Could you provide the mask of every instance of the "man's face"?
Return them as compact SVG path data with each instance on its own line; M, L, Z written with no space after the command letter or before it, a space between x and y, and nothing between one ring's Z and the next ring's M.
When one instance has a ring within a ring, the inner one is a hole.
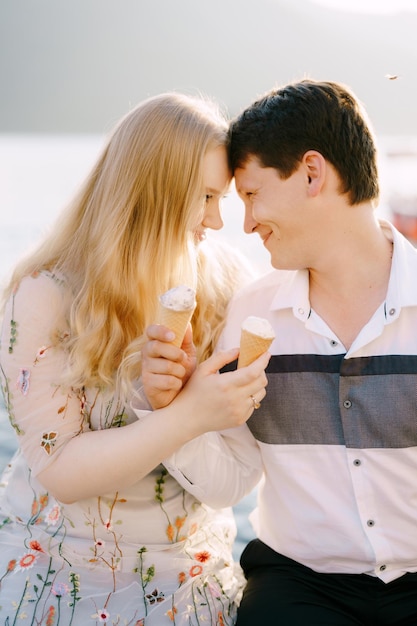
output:
M314 216L314 211L309 211L308 176L305 169L302 165L287 179L282 179L275 168L262 167L258 159L251 156L242 167L235 169L235 182L237 191L245 206L245 218L244 229L246 233L257 232L263 241L265 248L271 253L271 263L275 268L286 269L299 269L308 267L308 256L315 239L314 231L316 227ZM313 247L317 251L317 241Z

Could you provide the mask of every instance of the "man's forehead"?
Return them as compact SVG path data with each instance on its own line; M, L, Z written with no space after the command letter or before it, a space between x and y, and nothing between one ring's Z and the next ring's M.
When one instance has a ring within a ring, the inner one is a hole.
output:
M265 169L261 164L258 158L254 156L250 156L240 167L236 168L234 173L235 177L236 185L240 187L245 187L250 186L259 182L259 178L263 173Z

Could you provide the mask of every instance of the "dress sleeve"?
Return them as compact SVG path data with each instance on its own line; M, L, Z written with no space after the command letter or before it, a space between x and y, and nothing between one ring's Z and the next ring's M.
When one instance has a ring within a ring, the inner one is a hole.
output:
M174 454L163 462L170 474L188 491L201 501L214 508L220 508L236 504L256 486L262 475L262 463L259 447L249 430L246 424L242 426L218 432L209 432L189 442L183 446Z
M61 377L66 368L68 359L66 347L69 337L67 317L69 294L63 280L52 273L43 272L23 279L6 304L2 330L0 359L2 389L11 424L17 434L19 446L35 477L54 460L68 441L88 428L83 392L64 391L60 384Z

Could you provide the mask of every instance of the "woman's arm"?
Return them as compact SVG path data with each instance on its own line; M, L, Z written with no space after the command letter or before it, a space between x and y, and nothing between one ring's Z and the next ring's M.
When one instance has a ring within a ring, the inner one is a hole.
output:
M189 380L180 395L167 407L149 414L143 419L123 427L91 430L88 414L89 407L84 405L83 392L63 392L58 382L67 365L68 356L65 346L68 335L67 313L69 293L57 276L42 273L36 277L25 278L6 306L1 341L1 363L2 385L10 418L18 436L20 447L33 474L59 501L71 502L131 486L179 448L204 433L243 424L253 412L253 405L250 395L254 394L261 399L264 394L266 357L262 357L251 366L240 371L218 374L218 369L237 356L236 350L219 354L202 364Z
M266 379L264 372L268 359L265 354L244 370L219 374L218 370L236 357L236 350L217 354L199 366L183 390L171 404L166 407L147 414L145 418L122 428L85 432L69 440L55 461L38 475L38 480L61 501L70 502L130 486L147 474L156 466L185 444L205 433L241 425L249 418L254 409L251 394L260 399L264 398Z
M233 505L246 495L259 481L262 474L262 465L259 447L246 425L218 432L208 432L188 442L163 461L170 474L186 489L197 498L213 507L220 507ZM163 326L153 325L146 330L149 340L142 350L142 375L143 391L149 403L155 407L171 401L179 393L188 377L189 353L193 353L191 331L180 349L170 344L170 331ZM261 396L254 394L257 400L261 400ZM138 410L139 417L143 414Z

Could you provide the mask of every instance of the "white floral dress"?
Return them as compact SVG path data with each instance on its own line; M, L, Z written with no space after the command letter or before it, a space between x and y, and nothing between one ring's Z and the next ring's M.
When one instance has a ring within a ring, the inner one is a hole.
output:
M2 476L0 487L0 625L83 626L101 624L122 626L205 625L231 625L235 623L236 605L242 582L239 570L232 562L231 548L236 532L230 509L213 510L201 503L177 483L162 465L128 489L70 504L62 504L49 495L36 478L72 438L89 429L119 428L137 419L127 401L92 390L66 394L54 383L65 364L65 342L69 335L66 319L69 294L62 277L46 272L22 280L6 307L1 340L1 384L11 423L18 437L19 449Z

